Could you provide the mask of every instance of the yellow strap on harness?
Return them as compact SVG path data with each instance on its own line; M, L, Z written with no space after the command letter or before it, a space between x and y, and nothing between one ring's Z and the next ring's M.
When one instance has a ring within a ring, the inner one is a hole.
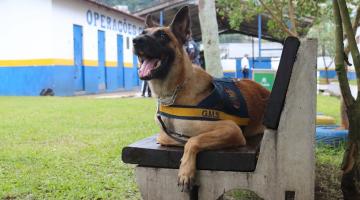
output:
M160 104L158 110L161 114L163 114L180 118L190 118L194 119L213 120L230 120L234 121L237 125L242 126L247 126L249 122L249 118L243 118L236 116L228 114L224 112L212 109L197 108L191 107L169 106L165 106Z

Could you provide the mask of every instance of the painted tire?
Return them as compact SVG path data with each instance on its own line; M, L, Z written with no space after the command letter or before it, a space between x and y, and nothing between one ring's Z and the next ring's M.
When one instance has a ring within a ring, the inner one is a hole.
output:
M335 118L331 117L332 116L321 115L317 115L316 118L316 124L319 125L331 125L335 124Z
M335 129L339 126L318 126L316 129L316 140L317 144L325 144L330 145L336 147L340 145L342 143L346 142L348 138L348 130L337 130Z

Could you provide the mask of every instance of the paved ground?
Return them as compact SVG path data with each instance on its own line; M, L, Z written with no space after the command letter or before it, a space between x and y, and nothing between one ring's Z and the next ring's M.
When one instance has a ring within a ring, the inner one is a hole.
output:
M96 94L92 95L85 95L85 97L101 99L105 99L120 98L144 98L142 97L141 96L141 92L138 90L133 90L131 91L121 91L109 93Z
M318 84L318 90L322 90L331 94L332 95L336 96L340 96L341 94L340 88L338 83L331 83L327 85L322 84ZM351 85L350 84L350 88L353 96L356 97L357 95L357 86Z

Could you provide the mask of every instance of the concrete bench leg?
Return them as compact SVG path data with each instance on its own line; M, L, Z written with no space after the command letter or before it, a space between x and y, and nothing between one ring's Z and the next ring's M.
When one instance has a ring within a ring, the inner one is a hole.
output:
M189 200L189 194L185 192L181 192L177 184L177 178L178 170L176 169L154 168L142 167L136 167L136 180L138 184L143 200Z

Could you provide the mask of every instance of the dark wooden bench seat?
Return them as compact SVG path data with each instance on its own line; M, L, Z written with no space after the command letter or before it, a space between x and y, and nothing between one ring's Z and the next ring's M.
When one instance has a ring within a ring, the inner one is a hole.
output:
M237 171L250 172L255 171L260 144L262 136L260 135L252 138L248 138L248 142L247 146L221 150L212 150L200 152L197 157L197 169L225 171ZM170 147L162 146L156 142L156 135L152 136L136 142L124 148L122 152L122 158L123 162L131 164L137 164L140 166L148 167L171 168L175 169L179 168L181 158L183 154L183 147Z

